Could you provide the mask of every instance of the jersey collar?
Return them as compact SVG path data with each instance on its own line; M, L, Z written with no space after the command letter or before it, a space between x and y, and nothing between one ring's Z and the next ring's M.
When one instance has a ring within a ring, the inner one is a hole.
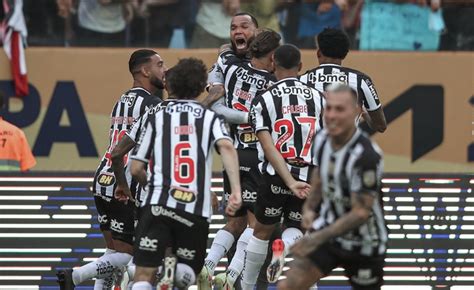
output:
M150 95L152 94L147 90L141 87L134 87L129 90L142 90L149 94Z
M328 66L335 66L340 67L342 66L338 64L326 63L324 64L320 64L319 67Z

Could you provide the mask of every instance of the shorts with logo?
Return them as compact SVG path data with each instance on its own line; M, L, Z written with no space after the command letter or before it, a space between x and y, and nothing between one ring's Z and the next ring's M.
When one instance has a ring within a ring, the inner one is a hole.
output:
M255 209L255 214L258 221L263 224L270 225L280 223L282 215L284 218L284 223L286 227L293 227L301 229L302 211L302 207L305 201L295 196L278 175L270 175L266 173L262 177L262 181L259 188L259 192Z
M340 267L344 268L346 274L353 289L379 289L383 284L383 276L384 272L383 268L385 263L385 255L369 256L365 256L349 251L344 250L331 243L326 243L307 256L316 267L320 269L325 276L329 275L333 269Z
M103 231L111 231L113 239L120 240L133 246L133 242L135 231L135 215L136 207L134 203L130 202L125 204L113 198L98 196L94 196L96 206L98 213L98 221L100 225L100 229Z
M139 209L139 220L136 231L134 250L134 262L137 266L148 267L156 267L162 264L166 248L172 247L173 251L178 258L178 262L186 264L192 268L197 275L203 267L206 254L207 242L209 230L209 224L206 218L188 213L184 211L158 205L147 205Z
M254 213L254 208L256 203L259 184L261 178L261 174L258 168L259 161L258 158L258 151L255 149L238 149L237 151L239 160L241 189L242 195L242 207L236 212L234 216L243 216L247 214L247 209ZM230 196L230 185L228 177L225 171L223 172L224 186L224 195L225 205L226 205Z

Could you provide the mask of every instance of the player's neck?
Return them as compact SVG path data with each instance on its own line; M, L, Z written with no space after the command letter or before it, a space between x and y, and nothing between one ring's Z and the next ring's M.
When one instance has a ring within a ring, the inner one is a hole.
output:
M257 58L252 58L250 62L253 68L255 68L259 70L263 70L267 71L267 69L265 68L267 68L266 64Z
M144 82L138 79L134 79L133 86L134 87L139 87L144 89L152 94L156 91L156 88L149 83L148 82Z
M355 127L354 127L349 130L337 136L333 136L331 139L331 143L332 147L335 151L338 150L344 146L349 142L356 132L357 128Z
M297 72L296 72L293 70L276 70L274 73L274 74L278 81L283 80L281 79L292 78L297 78Z
M320 65L325 64L331 64L342 65L342 59L340 59L328 57L323 56L318 59Z

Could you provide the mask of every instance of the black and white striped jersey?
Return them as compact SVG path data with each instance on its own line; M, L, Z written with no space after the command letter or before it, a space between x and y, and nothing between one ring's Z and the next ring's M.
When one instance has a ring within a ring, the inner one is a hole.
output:
M109 139L109 145L95 173L92 189L93 194L108 197L113 197L116 185L115 178L112 167L111 154L113 150L118 143L127 132L138 119L142 115L151 107L162 101L159 98L150 94L147 90L139 87L135 87L124 93L114 106L110 116L111 120ZM137 184L131 177L130 171L127 165L128 156L125 156L125 173L132 192L136 190Z
M381 106L377 92L373 83L369 76L359 71L335 64L323 64L313 69L309 70L299 77L300 81L316 89L321 92L324 92L329 84L336 83L343 83L348 85L357 92L359 98L362 98L362 103L367 111L375 111Z
M351 210L351 193L362 194L372 194L375 198L368 221L356 229L339 237L335 238L332 242L342 249L355 252L365 256L379 255L385 253L388 236L388 231L384 219L381 190L381 180L383 169L383 155L379 147L374 143L363 133L358 129L348 143L337 150L333 150L330 138L324 130L317 135L314 148L315 156L319 165L319 174L322 185L322 198L318 217L313 223L313 229L319 230L332 224L339 218Z
M225 82L224 86L226 94L225 97L225 103L227 107L245 112L249 112L252 101L255 97L261 94L276 81L275 77L267 71L254 68L249 62L241 62L236 64L230 64L227 68L224 74L225 78ZM247 149L245 148L257 149L257 138L250 124L240 124L242 125L230 124L231 135L234 137L234 147L237 149Z
M202 105L195 101L183 100L175 100L174 104L169 104L154 115L148 115L144 130L142 130L138 146L135 147L131 158L150 164L151 173L148 177L146 194L141 205L161 205L177 209L208 218L212 216L211 197L210 191L212 172L212 147L217 140L225 138L231 140L225 128L223 121L213 111L205 109Z
M217 61L211 68L208 72L208 84L211 85L224 84L225 80L224 78L224 74L226 70L230 63L234 64L240 62L244 63L250 60L245 56L237 56L232 49L226 49L219 54Z
M313 150L311 150L316 132L322 128L322 113L325 105L325 101L321 93L314 89L302 83L295 78L287 78L277 82L261 95L256 97L253 101L250 114L250 118L255 131L267 130L271 135L277 149L286 161L289 170L295 178L305 181L309 178L309 173L313 166L317 165L313 156ZM262 173L267 173L274 176L276 173L273 167L265 157L260 143L258 143L259 158L260 162L259 167Z

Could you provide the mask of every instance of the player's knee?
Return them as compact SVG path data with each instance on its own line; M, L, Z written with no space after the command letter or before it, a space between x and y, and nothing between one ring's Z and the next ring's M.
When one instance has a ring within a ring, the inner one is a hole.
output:
M176 271L176 275L175 279L176 285L179 288L183 288L187 289L187 288L195 283L196 277L194 272L192 268L188 265L182 263L178 263L177 266Z

